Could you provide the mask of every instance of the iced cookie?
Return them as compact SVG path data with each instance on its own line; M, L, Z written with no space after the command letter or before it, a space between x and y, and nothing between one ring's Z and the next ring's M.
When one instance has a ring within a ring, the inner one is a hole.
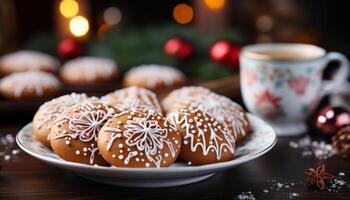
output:
M167 66L163 66L154 64L150 65L143 65L135 67L127 72L124 79L124 86L133 86L133 85L142 87L153 90L154 89L159 89L179 87L184 85L186 81L185 75L181 72L175 68Z
M119 115L116 115L104 125L100 132L98 140L98 146L104 159L114 166L121 167L139 168L146 167L154 167L158 168L163 167L167 167L174 163L181 149L181 136L174 126L161 114L154 111L155 110L141 109L131 109Z
M181 108L185 104L187 104L190 100L195 98L199 95L205 96L211 93L212 92L208 89L203 87L195 86L191 86L187 87L183 87L179 89L174 90L166 97L161 101L161 105L164 111L167 112Z
M49 73L37 71L29 71L27 72L20 72L11 74L6 76L1 80L0 85L0 90L1 94L7 98L12 99L20 99L18 100L27 99L43 99L55 96L57 95L61 87L60 81L53 75Z
M106 95L101 98L101 101L105 102L105 103L113 105L120 110L126 110L130 108L144 108L156 110L158 112L162 112L160 106L160 105L155 94L151 91L146 89L135 86L130 87L118 90L115 91Z
M110 59L105 58L93 57L82 57L71 60L65 63L60 72L60 76L63 81L64 82L69 84L80 85L111 82L116 79L118 72L118 68L114 61Z
M86 100L81 104L72 107L65 112L61 114L59 119L55 121L55 122L51 129L50 138L51 147L56 154L63 159L68 161L94 165L107 165L106 161L102 157L97 146L97 140L100 129L112 116L118 112L115 108L96 101Z
M232 160L235 150L235 140L232 134L231 135L224 126L213 117L204 112L198 108L189 107L180 109L178 112L173 112L168 115L168 119L174 124L176 124L178 130L182 136L182 145L180 157L187 161L191 164L198 165L214 163Z
M13 73L17 72L32 71L42 71L49 72L53 73L56 72L59 64L57 60L53 57L49 55L42 53L34 51L22 50L24 51L19 51L5 55L0 58L0 74L4 75Z
M50 140L49 136L51 128L54 122L58 119L59 115L71 107L81 103L88 98L85 94L79 94L73 93L71 94L62 96L51 100L43 104L38 110L35 115L33 119L32 125L32 129L36 139L47 147L51 147L50 144Z
M244 139L251 129L247 115L246 111L238 104L234 102L228 98L214 93L212 93L205 95L199 95L195 98L191 99L187 105L193 107L197 107L213 117L217 120L235 137L236 141L241 141Z

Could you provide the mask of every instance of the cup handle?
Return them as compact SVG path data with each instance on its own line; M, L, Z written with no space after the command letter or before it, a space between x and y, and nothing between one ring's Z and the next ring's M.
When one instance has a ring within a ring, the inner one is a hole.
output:
M323 81L323 82L321 89L321 96L324 96L330 94L334 94L338 93L342 91L342 88L345 84L349 75L349 62L347 58L342 54L337 52L331 52L326 55L326 62L328 63L332 61L337 61L341 64L340 65L338 70L334 76L333 80L329 81Z

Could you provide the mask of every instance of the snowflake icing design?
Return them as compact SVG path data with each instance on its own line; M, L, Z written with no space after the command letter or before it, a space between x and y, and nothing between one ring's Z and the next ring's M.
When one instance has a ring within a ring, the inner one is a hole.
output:
M72 117L69 122L69 129L75 132L75 137L79 137L80 141L86 142L90 141L94 139L96 142L97 138L97 135L100 129L105 122L109 119L109 114L102 110L98 110L96 111L92 111L80 113L75 113Z
M162 157L159 155L155 156L159 150L163 149L164 143L167 144L173 157L175 156L175 151L172 143L168 142L167 139L168 132L166 128L161 128L157 121L153 120L148 120L145 118L136 118L133 120L127 120L125 126L123 126L127 129L123 133L126 138L126 144L130 146L136 146L139 151L144 151L147 158L152 162L158 167L160 166L160 162Z

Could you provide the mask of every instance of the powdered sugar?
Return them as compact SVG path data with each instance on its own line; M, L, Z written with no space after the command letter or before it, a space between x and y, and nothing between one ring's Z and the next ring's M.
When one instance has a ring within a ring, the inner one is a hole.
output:
M314 141L308 136L304 136L304 137L296 141L291 141L289 142L289 146L295 149L303 149L302 154L301 152L302 157L313 156L314 156L319 159L324 160L329 158L336 154L336 152L333 148L332 145L327 143L323 141Z

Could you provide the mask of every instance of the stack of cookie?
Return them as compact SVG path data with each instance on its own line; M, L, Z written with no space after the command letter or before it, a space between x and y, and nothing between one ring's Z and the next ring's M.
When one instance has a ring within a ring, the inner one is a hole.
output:
M51 148L61 158L68 161L94 165L138 168L143 167L168 167L180 158L186 161L190 164L199 165L228 161L234 158L235 149L239 141L243 140L250 129L249 123L246 112L237 104L226 98L201 87L185 87L174 91L165 98L160 104L155 94L147 89L134 86L110 93L99 99L95 97L90 98L83 94L76 94L66 95L50 101L40 107L33 120L33 131L38 141Z

